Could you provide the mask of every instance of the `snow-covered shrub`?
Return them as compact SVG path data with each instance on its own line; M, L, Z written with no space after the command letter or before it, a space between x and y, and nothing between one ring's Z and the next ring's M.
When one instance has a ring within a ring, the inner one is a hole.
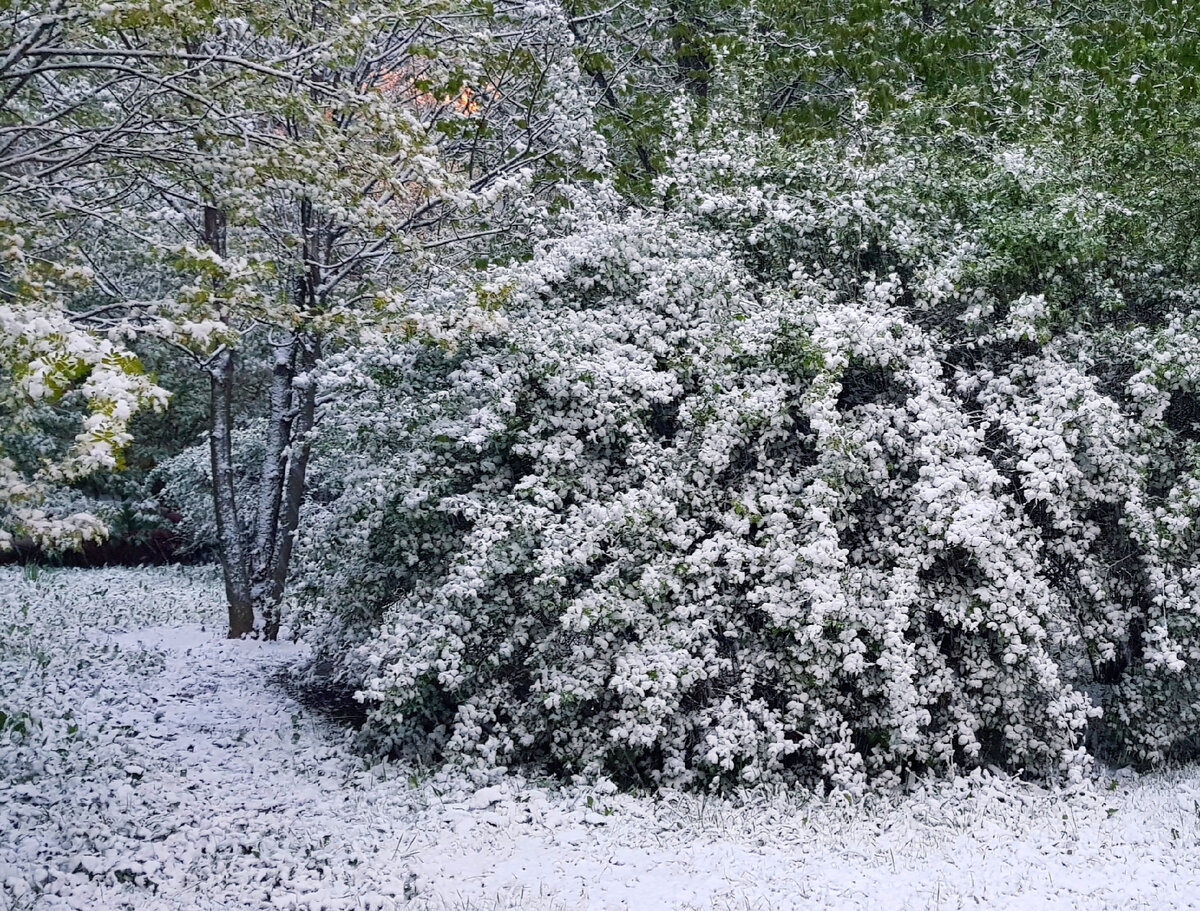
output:
M1158 332L1085 332L1079 326L1113 309L1102 216L1055 248L1075 296L1013 252L1033 236L1000 205L1108 212L1083 190L1073 207L1052 168L995 176L965 174L953 187L918 158L880 149L791 161L749 136L685 153L658 186L663 211L592 219L527 263L490 276L486 300L504 303L506 330L444 347L385 341L332 365L324 394L339 414L316 448L341 466L341 481L308 513L296 598L318 652L316 667L360 693L377 739L491 765L521 762L663 786L816 777L849 789L908 770L993 762L1034 772L1081 771L1086 730L1153 760L1181 740L1199 708L1188 668L1200 654L1194 631L1196 474L1178 474L1197 427L1176 427L1196 332L1178 321ZM1113 352L1142 367L1113 373Z
M1200 317L1194 292L1171 302L1181 309L1168 313L1164 325L1156 328L1138 327L1124 338L1121 353L1134 371L1126 383L1129 411L1139 444L1136 448L1141 477L1123 502L1119 520L1127 541L1121 552L1111 555L1107 568L1109 576L1126 579L1128 595L1120 602L1127 618L1126 635L1117 641L1123 652L1123 672L1105 700L1113 738L1132 757L1153 761L1174 755L1194 755L1200 744L1200 576Z
M184 543L185 551L196 554L210 554L216 551L218 540L216 519L213 503L211 454L207 441L192 446L156 465L148 478L156 491L159 503L180 516L176 527ZM236 456L235 485L243 515L254 505L259 479L253 467L262 463L261 420L233 430L233 445Z
M790 268L852 297L874 297L884 270L906 317L925 329L962 406L985 435L984 450L1038 535L1040 570L1067 607L1051 637L1061 673L1105 711L1091 726L1093 745L1118 758L1148 761L1196 751L1200 700L1191 668L1196 664L1196 480L1200 457L1197 277L1156 202L1081 183L1079 167L1055 147L975 149L969 157L946 159L944 145L887 157L896 142L885 130L872 154L816 155L781 180L768 143L742 142L752 157L733 155L710 141L674 184L688 188L683 203L727 229L763 280L776 280L778 271L762 270L763 251L787 250Z

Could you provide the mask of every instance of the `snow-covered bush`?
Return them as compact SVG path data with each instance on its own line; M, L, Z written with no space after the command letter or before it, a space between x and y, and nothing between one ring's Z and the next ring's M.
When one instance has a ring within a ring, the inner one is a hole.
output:
M218 542L217 524L213 505L211 453L208 443L201 442L156 465L149 478L151 484L156 490L159 503L181 516L176 527L184 543L185 551L202 554L215 552ZM260 420L234 430L232 437L236 461L235 484L239 502L245 511L253 505L259 479L253 468L261 463L262 447Z
M1117 308L1104 260L1118 208L1011 152L1010 170L955 178L886 146L788 159L752 136L700 141L658 185L662 210L591 218L529 262L492 275L475 300L507 311L505 330L440 346L385 341L332 365L324 394L339 414L316 447L342 474L308 513L296 598L319 654L314 667L357 691L371 711L369 728L384 745L410 745L488 765L525 762L659 786L818 777L851 790L907 770L993 763L1040 773L1081 771L1087 730L1152 760L1180 742L1200 708L1189 669L1200 654L1195 632L1196 425L1180 426L1180 402L1195 389L1196 326L1181 317L1158 331L1078 328ZM1040 235L1063 270L1030 267L1031 229L1002 206L1032 206L1032 220L1070 211L1072 231Z

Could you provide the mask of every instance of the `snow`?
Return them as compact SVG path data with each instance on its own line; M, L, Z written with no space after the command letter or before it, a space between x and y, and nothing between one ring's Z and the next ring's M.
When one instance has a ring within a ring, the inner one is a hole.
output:
M349 736L291 700L273 676L304 653L298 644L224 640L218 579L207 569L42 571L33 579L15 567L0 572L0 806L0 909L530 909L540 911L632 909L949 908L1200 908L1200 771L1186 769L1146 776L1108 771L1068 793L985 773L943 782L912 782L907 793L876 793L861 799L759 790L727 798L672 793L657 799L617 793L608 781L561 787L504 774L477 778L394 763L367 763L350 749Z

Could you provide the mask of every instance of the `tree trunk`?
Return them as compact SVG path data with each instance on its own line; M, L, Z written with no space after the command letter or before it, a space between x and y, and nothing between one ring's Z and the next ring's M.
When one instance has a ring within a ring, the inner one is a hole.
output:
M287 344L276 349L264 452L253 520L246 522L240 517L236 494L232 439L232 398L235 377L233 352L223 351L211 363L212 388L210 445L212 454L214 505L217 519L219 548L230 612L230 638L253 632L260 621L263 638L276 640L280 625L280 609L305 492L311 433L315 418L316 388L312 374L321 352L318 339L297 332Z
M229 638L238 638L253 631L255 619L244 527L238 512L234 479L232 443L232 401L235 366L232 352L226 350L218 353L210 367L210 431L209 436L215 516L218 534L218 545L229 609Z
M321 352L318 338L303 331L289 330L286 338L274 347L264 450L253 515L247 522L239 515L232 443L232 408L236 364L232 350L220 349L207 363L211 381L210 438L214 505L218 534L218 546L229 607L229 636L233 639L253 632L260 621L262 636L273 641L279 634L281 605L305 492L311 433L315 418L315 384L312 376ZM292 292L299 312L315 308L321 275L321 240L325 235L310 203L304 200L300 212L305 238L305 265ZM223 212L211 205L204 208L203 240L219 256L225 255L225 224Z
M276 347L259 506L259 524L255 542L254 596L263 618L263 634L268 641L278 638L283 598L294 540L306 486L306 473L315 409L315 388L312 375L320 351L316 337L303 331L293 331L286 346ZM330 237L326 224L308 198L300 199L299 212L303 261L291 289L292 301L297 313L311 313L319 308L323 269L329 251L323 245Z
M223 347L211 359L208 366L210 379L209 438L214 510L218 535L218 547L229 608L229 638L238 638L253 631L255 619L245 532L237 507L232 445L232 404L235 374L235 362L232 350ZM225 256L225 213L215 206L205 205L203 215L203 241L218 256Z
M302 337L297 340L296 368L292 388L293 416L290 427L291 432L286 461L285 482L283 486L276 536L277 545L273 555L269 588L263 600L264 634L270 640L277 638L280 621L280 608L289 570L291 556L306 488L306 472L311 446L311 433L315 418L316 388L312 374L320 354L319 339L312 337Z
M253 592L256 602L265 605L271 600L272 582L279 537L280 513L282 506L286 467L294 417L292 384L296 371L296 336L292 333L286 342L275 346L272 379L269 396L266 435L259 482L253 551Z

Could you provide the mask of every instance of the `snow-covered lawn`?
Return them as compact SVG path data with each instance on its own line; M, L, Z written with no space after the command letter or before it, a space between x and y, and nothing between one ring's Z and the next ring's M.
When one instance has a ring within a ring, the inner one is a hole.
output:
M1194 770L1154 776L1105 775L1071 796L987 775L863 801L762 791L734 800L679 795L656 801L614 794L604 783L558 789L510 778L475 783L391 764L368 766L347 748L345 735L290 699L271 676L301 654L298 645L225 641L217 578L207 569L43 571L33 580L16 567L0 569L0 906L7 908L151 909L318 908L506 909L1071 908L1200 908L1200 773Z

